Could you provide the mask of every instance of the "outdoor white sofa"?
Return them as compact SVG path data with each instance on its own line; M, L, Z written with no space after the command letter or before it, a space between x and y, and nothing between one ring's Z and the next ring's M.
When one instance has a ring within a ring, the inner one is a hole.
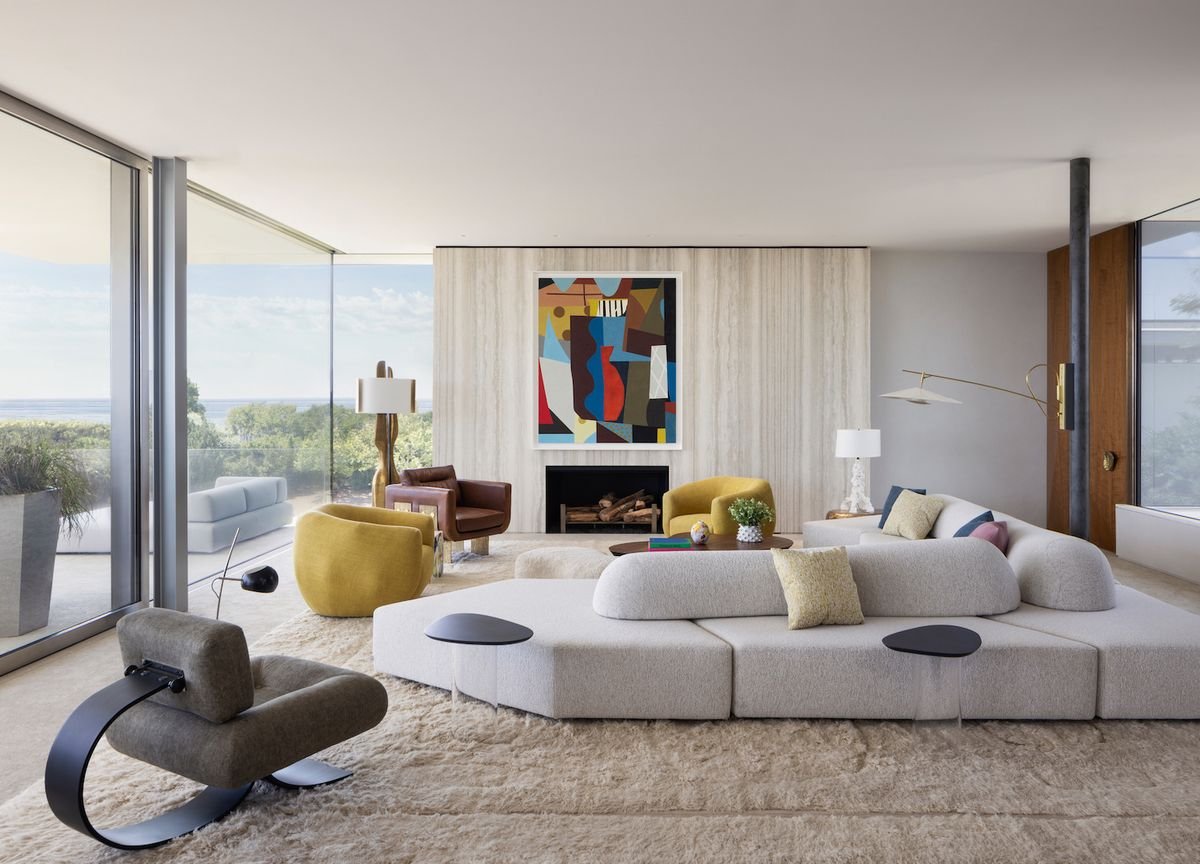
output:
M669 552L632 554L615 559L597 580L511 580L381 607L374 617L375 666L379 671L444 689L450 686L450 646L424 637L424 627L447 613L476 612L513 620L534 630L530 641L496 649L497 697L501 704L555 718L721 719L732 716L909 719L913 711L912 664L926 659L889 651L880 640L890 632L931 623L954 623L979 632L983 646L963 663L963 716L970 719L1200 718L1200 617L1117 585L1107 569L1067 568L1072 589L1089 596L1112 595L1113 608L1092 612L1065 611L1021 602L1023 589L1007 558L985 540L965 538L852 546L847 549L867 623L788 630L785 602L770 552ZM458 686L470 696L490 691L490 665L466 662ZM1065 592L1051 569L1042 571L1043 584L1028 586L1031 592L1051 597ZM1080 584L1085 571L1097 584Z

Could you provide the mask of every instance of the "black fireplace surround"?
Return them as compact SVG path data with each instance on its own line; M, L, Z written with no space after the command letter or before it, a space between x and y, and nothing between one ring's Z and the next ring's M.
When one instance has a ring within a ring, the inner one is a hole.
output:
M560 505L585 506L595 504L603 494L612 492L621 497L643 489L653 497L655 506L661 508L663 495L669 488L669 468L665 466L545 466L545 532L560 533ZM649 524L615 522L602 527L604 531L625 530L649 531ZM568 528L579 531L597 530L589 526L577 525Z

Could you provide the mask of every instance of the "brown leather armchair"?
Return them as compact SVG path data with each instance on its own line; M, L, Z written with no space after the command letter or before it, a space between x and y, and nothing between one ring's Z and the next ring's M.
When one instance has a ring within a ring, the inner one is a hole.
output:
M399 470L400 484L387 485L385 493L386 507L394 510L397 504L407 504L410 510L418 512L432 508L436 510L435 520L444 540L443 547L446 562L450 561L452 553L451 542L471 541L471 552L482 555L488 554L488 537L506 532L511 518L511 483L457 479L453 465L436 467Z

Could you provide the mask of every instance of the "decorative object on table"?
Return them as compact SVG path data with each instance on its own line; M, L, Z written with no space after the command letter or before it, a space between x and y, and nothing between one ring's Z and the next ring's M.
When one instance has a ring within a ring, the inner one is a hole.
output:
M702 520L699 520L691 526L690 533L691 541L697 545L703 545L708 542L711 532L707 523Z
M688 545L681 551L704 552L747 551L767 551L773 548L789 548L794 545L792 540L776 535L765 536L760 543L746 543L737 540L736 535L712 534L708 542L702 545L696 545L691 542L689 533L673 535L671 539L681 540ZM634 541L614 544L609 547L609 552L613 557L650 551L647 541Z
M527 627L507 620L476 613L452 613L433 621L424 631L426 637L438 641L451 643L451 691L452 703L457 704L464 685L476 692L469 694L489 704L497 712L499 701L496 651L498 647L521 643L533 637L533 631ZM481 646L491 650L485 650L482 676L478 667L468 671L463 666L463 646Z
M48 622L57 546L63 525L68 536L81 535L89 513L92 493L87 472L73 452L43 438L0 445L0 587L0 637L18 636L47 626Z
M775 504L771 486L765 479L752 477L718 476L678 485L668 490L662 497L663 511L662 532L669 535L685 534L698 519L708 523L712 536L737 534L738 526L729 513L729 505L738 498L754 498L764 502L774 510ZM765 536L775 532L774 518L762 525Z
M372 501L376 507L383 507L385 502L385 488L397 480L398 473L394 464L393 453L398 431L396 413L412 414L416 412L415 380L394 378L392 369L382 360L377 362L377 373L375 378L360 378L357 383L356 412L362 414L377 414L375 444L379 451L380 462L372 481Z
M325 504L301 516L296 525L293 553L295 578L304 601L317 614L332 617L368 617L380 606L421 596L434 574L435 525L430 514L342 504Z
M240 527L235 532L222 573L214 577L210 583L210 588L217 598L217 603L214 620L219 620L223 595L224 582L229 581L239 581L243 590L255 593L272 593L276 590L279 580L278 574L273 567L264 565L245 571L238 580L227 575L236 543L240 533Z
M926 660L918 660L913 666L913 682L914 700L913 727L915 733L921 733L940 723L951 722L955 733L961 732L962 712L961 692L962 658L971 655L981 647L981 638L974 630L954 625L925 625L890 634L882 639L883 644L892 651L917 655Z
M826 512L824 519L829 520L855 518L865 516L878 516L882 514L883 510L876 510L869 513L854 513L847 510L831 510Z
M773 562L783 590L788 610L788 629L804 629L824 624L843 625L863 624L865 620L845 547L820 548L793 550L772 550Z
M883 529L884 534L903 537L910 540L922 540L929 536L944 505L939 497L919 494L910 490L903 490L897 498L885 522Z
M385 493L385 501L388 508L409 510L413 512L431 512L443 537L444 559L447 564L465 558L468 553L455 551L455 546L461 547L465 541L470 541L470 556L486 556L489 552L489 537L506 532L510 521L512 492L511 484L505 482L458 479L453 465L425 468L412 468L399 471L399 483L388 486Z
M953 535L955 537L964 537L971 536L973 531L981 524L994 521L994 516L992 510L988 510L981 513L962 525Z
M739 542L758 543L763 541L763 524L774 519L773 509L763 501L752 498L738 498L729 507L729 514L739 526L736 535Z
M890 489L881 512L878 527L882 529L885 525L888 517L898 497L903 491L907 490L919 495L924 495L928 492L925 488L903 487L893 485Z
M646 547L648 551L659 551L688 550L693 548L693 543L690 537L650 537L647 542Z
M862 459L875 458L881 456L881 437L879 429L840 429L836 431L835 448L835 458L853 458L850 495L843 503L842 509L861 515L873 512L874 508L870 500L866 487Z
M680 449L680 437L677 344L677 296L680 273L624 273L536 273L537 419L535 447L543 449Z
M1037 369L1047 367L1046 363L1037 363L1030 367L1025 374L1026 393L965 378L937 374L903 368L902 373L920 375L918 386L882 394L880 398L897 399L920 405L935 403L962 404L959 400L939 394L925 388L926 379L936 379L960 383L1001 392L1034 402L1045 417L1049 403L1036 395L1031 383L1031 376ZM1074 426L1074 363L1059 364L1056 375L1056 413L1060 430L1072 430Z
M52 744L45 769L45 795L54 815L68 826L104 844L121 849L140 849L160 845L217 820L238 806L259 779L290 789L321 785L347 778L351 773L308 757L376 726L387 713L387 690L371 676L301 659L277 656L250 658L242 629L234 625L165 609L152 608L135 611L118 622L117 630L126 676L87 698L68 718ZM189 802L160 816L120 828L98 828L92 824L85 809L83 787L91 755L104 734L115 750L207 786Z

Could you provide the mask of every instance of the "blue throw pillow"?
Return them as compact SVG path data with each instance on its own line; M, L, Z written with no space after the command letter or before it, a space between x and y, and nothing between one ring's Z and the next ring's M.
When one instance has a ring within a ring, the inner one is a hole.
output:
M890 513L900 493L906 489L920 495L925 495L927 490L923 488L920 489L907 487L892 486L887 496L879 523L879 527L883 528Z
M978 515L958 529L953 536L957 538L970 536L973 531L981 524L994 521L994 514L989 510Z

